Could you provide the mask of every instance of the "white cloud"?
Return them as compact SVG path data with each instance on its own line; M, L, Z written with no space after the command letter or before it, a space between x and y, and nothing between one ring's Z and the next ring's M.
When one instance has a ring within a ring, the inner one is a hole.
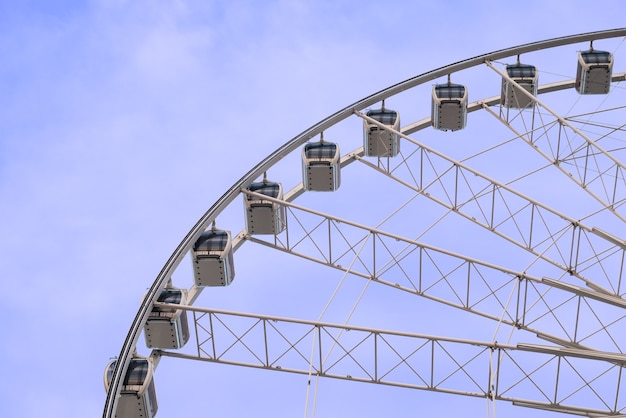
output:
M37 411L21 409L21 388L29 388L28 403L48 408L47 416L85 416L101 407L104 396L101 379L106 360L117 353L144 292L180 239L198 218L234 181L275 148L327 115L360 98L403 79L453 61L519 43L600 28L596 22L576 13L583 1L565 7L548 2L530 2L539 12L528 13L500 2L421 4L402 2L296 2L150 1L100 0L78 8L43 13L39 5L15 15L16 24L0 26L0 49L5 57L0 84L0 195L2 280L6 297L4 311L10 332L1 344L3 370L10 380L0 416L28 417ZM246 284L245 301L252 301L265 286L260 282ZM359 143L361 131L345 131L336 140ZM606 17L608 26L621 26L622 14L616 9ZM215 369L211 369L210 386L219 386ZM290 297L278 291L273 300ZM239 263L252 263L254 259L237 258ZM287 309L295 309L302 300L295 300ZM283 269L297 275L296 266ZM251 391L265 382L252 382ZM168 391L156 389L166 399Z

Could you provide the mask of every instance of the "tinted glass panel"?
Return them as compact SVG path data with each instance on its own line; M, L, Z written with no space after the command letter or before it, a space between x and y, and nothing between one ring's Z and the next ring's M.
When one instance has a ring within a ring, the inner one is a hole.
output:
M277 198L279 194L280 189L280 185L278 183L268 182L260 182L256 183L252 183L248 188L248 190L265 195L270 197ZM248 200L256 200L257 198L253 196L247 195Z
M507 66L507 72L510 77L534 78L536 73L536 67L529 65L517 65L513 66Z
M196 243L195 250L201 249L211 251L223 251L227 245L228 239L228 235L226 231L207 231L202 234L200 238Z
M372 118L381 123L388 125L395 125L397 118L397 112L393 110L385 109L375 109L369 110L366 114L367 116Z
M609 63L611 60L611 55L609 52L601 51L588 51L586 52L581 52L581 54L583 61L589 64L594 63Z
M332 143L307 143L305 146L305 154L307 158L333 158L335 155L337 150L337 146Z
M465 94L465 88L463 85L453 84L439 85L435 86L435 93L437 97L442 99L449 98L447 99L458 98L462 98Z
M180 290L170 289L166 289L162 291L157 300L159 302L168 303L172 303L176 304L180 303L180 302L182 298L182 293Z
M143 385L146 379L148 372L149 368L149 364L147 360L143 359L135 359L131 360L126 376L124 380L124 385Z

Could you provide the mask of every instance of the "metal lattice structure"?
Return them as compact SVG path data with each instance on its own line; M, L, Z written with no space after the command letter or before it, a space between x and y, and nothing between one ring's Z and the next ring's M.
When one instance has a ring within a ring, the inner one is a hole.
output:
M625 324L626 202L625 148L626 92L623 86L626 55L621 48L626 29L616 29L542 41L490 53L439 68L394 85L345 108L308 129L271 154L233 185L202 217L180 243L156 279L140 307L111 374L103 417L114 417L128 363L142 348L139 339L152 308L166 308L193 316L191 338L183 349L153 349L145 354L156 365L160 361L196 360L325 378L416 389L509 402L520 406L594 417L626 415L626 393L622 388L626 346ZM186 285L186 305L157 302L162 289L193 276L184 261L203 232L216 226L231 231L237 280L222 291L240 293L239 283L288 276L282 266L298 262L297 279L311 294L311 301L297 306L306 317L282 316L278 300L270 300L261 312L245 313L212 305L211 286ZM355 311L366 291L431 302L443 310L438 315L472 316L492 325L484 329L450 329L473 336L423 334L415 320L395 321L385 328L353 323L352 313L328 320L316 318L314 302L323 299L322 283L334 283L339 290L346 279L364 286ZM302 145L322 135L338 139L342 151L340 162L342 181L331 182L328 192L305 191L300 163ZM469 89L467 126L455 132L435 131L428 105L414 105L429 98L430 82L452 78ZM575 74L576 53L594 43L610 49L615 61L608 94L579 94ZM273 233L252 233L241 214L243 201L258 200L280 216ZM522 87L502 68L520 57L538 68L539 84L535 90ZM388 134L386 141L397 141L393 153L367 155L362 142L363 126ZM366 115L368 109L380 104L396 108L409 123L396 129ZM272 197L247 188L269 175L287 186L284 196ZM500 86L512 88L504 99ZM516 98L523 98L524 105L515 107Z
M240 314L193 307L199 342L197 356L173 352L160 352L156 355L266 369L307 375L311 372L315 376L433 391L452 394L508 401L525 406L565 412L604 415L609 411L621 411L626 405L622 393L624 357L612 353L566 348L551 348L543 346L519 344L515 346L369 329L254 315ZM326 347L334 347L331 357L317 355L311 365L309 355L311 344L315 345L317 354L323 353ZM608 392L603 385L608 381L612 386Z

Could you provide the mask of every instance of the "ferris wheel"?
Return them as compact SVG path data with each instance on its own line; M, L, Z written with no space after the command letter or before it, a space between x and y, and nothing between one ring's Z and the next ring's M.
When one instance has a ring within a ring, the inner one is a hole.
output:
M264 377L255 384L298 391L300 408L285 415L324 416L320 388L329 381L347 391L368 387L393 395L392 390L481 400L490 405L504 404L591 417L626 415L626 283L626 124L625 51L626 27L541 41L489 53L441 67L393 85L344 108L297 135L250 170L201 216L171 255L144 298L118 356L105 369L106 400L103 417L152 417L165 408L162 393L177 385L160 380L157 368L193 366L209 379L225 369L246 369ZM280 115L268 115L267 129L280 121ZM197 177L207 176L208 166Z

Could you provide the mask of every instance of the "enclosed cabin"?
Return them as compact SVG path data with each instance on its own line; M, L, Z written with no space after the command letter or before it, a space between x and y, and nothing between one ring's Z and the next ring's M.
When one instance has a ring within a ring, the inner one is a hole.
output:
M156 416L158 408L156 393L153 377L154 367L152 360L148 358L140 357L133 357L130 361L128 368L120 389L120 395L118 399L115 418L151 418ZM117 360L113 360L107 366L105 371L104 382L105 390L108 392L111 381Z
M157 306L153 306L146 323L144 327L144 334L147 347L151 348L170 349L178 349L183 347L189 339L189 330L187 314L183 309L179 309ZM185 290L172 287L167 287L161 291L157 301L162 303L184 305L187 303L187 291Z
M382 109L372 109L366 112L366 116L378 122L383 125L382 127L368 120L364 120L364 148L366 156L387 157L393 157L397 155L400 149L399 142L400 138L398 134L389 130L400 131L400 116L397 111L385 108L383 103Z
M590 49L591 50L579 52L578 57L578 62L575 86L577 91L581 94L605 94L609 92L611 80L613 63L613 55L609 52Z
M247 229L250 234L277 234L281 232L285 229L285 206L265 198L265 196L279 200L283 199L282 184L264 179L262 182L255 182L249 185L247 190L259 195L244 194L244 200L246 216Z
M314 191L334 191L338 189L340 185L340 152L338 144L322 141L318 142L306 143L302 151L303 181L305 190Z
M191 250L192 262L194 274L194 279L196 286L226 286L232 283L235 276L231 235L229 231L220 230L213 228L204 232L194 244Z
M446 84L441 84L433 86L432 95L432 100L431 123L434 128L445 131L449 130L453 131L462 129L466 126L467 114L467 99L468 101L467 89L464 85L448 83Z
M504 77L502 79L501 103L504 107L509 108L523 109L533 107L536 102L519 90L523 89L531 95L536 97L538 85L538 73L535 66L518 63L516 65L506 65L506 72L510 80Z

